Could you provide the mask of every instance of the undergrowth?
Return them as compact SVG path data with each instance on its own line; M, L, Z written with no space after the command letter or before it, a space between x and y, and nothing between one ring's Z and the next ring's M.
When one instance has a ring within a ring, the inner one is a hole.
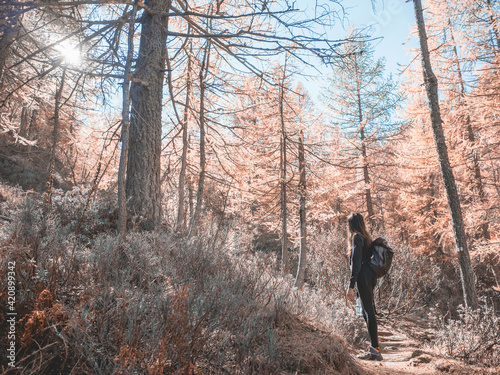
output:
M0 278L6 280L8 262L15 262L17 327L16 334L16 369L10 368L6 359L1 356L0 365L5 374L63 373L86 374L196 374L359 373L343 339L332 333L335 328L335 316L321 294L311 288L297 289L293 287L293 280L281 277L265 261L247 251L234 248L234 243L212 241L206 233L188 241L166 232L130 233L123 244L109 229L110 206L101 201L101 209L96 206L88 208L87 219L79 221L81 233L76 233L78 216L75 212L85 206L85 193L54 199L54 208L47 212L43 201L28 197L21 197L17 208L9 213L16 218L8 227L8 235L2 244ZM0 299L1 352L6 352L7 312L6 294L3 290ZM104 224L98 230L93 226L97 219Z
M461 307L459 309L458 318L454 319L443 320L441 327L434 342L434 346L441 352L449 357L462 360L470 364L481 364L495 368L500 366L500 318L495 312L493 307L483 300L480 308L474 310Z

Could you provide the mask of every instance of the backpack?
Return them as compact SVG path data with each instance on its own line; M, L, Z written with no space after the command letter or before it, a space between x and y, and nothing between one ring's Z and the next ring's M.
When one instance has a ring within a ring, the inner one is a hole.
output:
M370 247L372 251L372 256L369 262L370 266L378 279L386 275L391 265L394 252L387 244L387 243L384 239L379 237L373 241Z

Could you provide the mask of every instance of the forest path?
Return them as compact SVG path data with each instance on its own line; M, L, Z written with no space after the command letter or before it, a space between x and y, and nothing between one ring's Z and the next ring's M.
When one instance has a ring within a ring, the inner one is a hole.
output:
M402 331L387 325L379 325L379 340L382 351L383 361L374 361L358 360L361 367L372 373L377 374L435 374L440 371L437 370L434 361L435 359L432 353L425 350L420 342L408 336ZM357 350L355 354L363 353L365 349Z

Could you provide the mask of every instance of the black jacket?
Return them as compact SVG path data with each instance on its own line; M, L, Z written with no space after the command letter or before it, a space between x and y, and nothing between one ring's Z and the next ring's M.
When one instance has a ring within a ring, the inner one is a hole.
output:
M362 264L370 259L372 255L372 252L370 248L370 244L367 239L366 239L359 234L354 234L352 248L350 259L350 267L351 271L350 284L349 283L350 288L354 288L358 278L358 275L361 270Z

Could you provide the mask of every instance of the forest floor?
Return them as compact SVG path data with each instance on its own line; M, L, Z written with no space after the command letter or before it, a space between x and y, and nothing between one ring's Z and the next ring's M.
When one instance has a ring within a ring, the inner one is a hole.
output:
M434 338L434 331L429 322L422 319L406 320L398 324L383 322L379 325L379 339L383 357L383 361L375 361L357 360L359 365L368 373L393 375L406 374L417 374L421 375L442 374L498 374L500 370L475 366L470 366L461 361L450 359L439 353L428 344ZM364 346L356 346L354 354L361 354L368 348Z

